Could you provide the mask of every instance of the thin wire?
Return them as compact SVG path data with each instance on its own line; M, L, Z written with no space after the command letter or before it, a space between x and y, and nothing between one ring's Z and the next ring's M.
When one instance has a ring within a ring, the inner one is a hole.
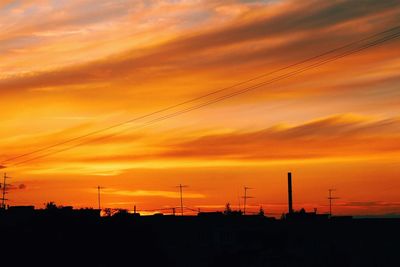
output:
M229 94L208 101L197 105L154 119L144 124L137 127L130 127L121 131L105 136L94 139L88 140L66 148L64 149L53 151L46 154L42 155L12 164L9 166L17 166L34 160L43 158L48 156L66 151L86 144L105 139L118 135L129 130L141 128L148 126L157 122L161 121L187 113L191 111L196 110L201 108L233 97L264 86L281 80L289 78L306 71L345 57L349 55L354 54L374 46L378 45L396 38L400 37L400 33L396 33L389 36L376 40L375 41L357 48L351 51L346 52L310 65L298 70L287 73L272 79L272 80L265 81L260 83Z
M392 28L372 35L350 43L345 45L328 51L318 55L281 68L268 73L262 74L258 76L252 78L218 90L188 100L144 115L98 130L60 142L26 153L16 156L8 158L2 161L0 165L4 165L4 163L20 158L48 150L49 149L81 139L116 128L148 117L173 109L196 101L221 92L228 90L253 81L257 80L282 71L305 63L313 60L327 55L344 49L364 41L369 40L380 35L391 32L395 30L400 29L400 25ZM4 166L5 168L8 166Z

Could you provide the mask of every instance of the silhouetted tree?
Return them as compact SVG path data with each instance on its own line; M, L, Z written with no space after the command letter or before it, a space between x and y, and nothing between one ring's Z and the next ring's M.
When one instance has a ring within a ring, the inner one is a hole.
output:
M227 215L231 215L232 214L232 210L230 206L230 203L227 203L225 207L224 214Z
M48 202L45 204L45 209L48 210L54 210L58 209L56 204L52 201Z
M261 216L265 216L264 210L261 205L259 211L258 215Z
M230 208L230 203L227 203L224 211L224 214L230 216L238 216L242 215L242 211L240 210L232 210L231 206Z

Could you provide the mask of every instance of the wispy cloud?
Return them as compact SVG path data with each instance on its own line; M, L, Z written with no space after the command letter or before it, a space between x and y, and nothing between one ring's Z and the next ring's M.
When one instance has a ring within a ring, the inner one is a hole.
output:
M376 201L351 201L347 202L339 202L334 205L340 206L359 207L395 207L400 208L400 202L394 202Z
M175 191L171 191L149 190L128 190L108 189L104 189L103 192L105 194L117 195L122 196L143 197L160 197L176 199L180 198L180 196L179 192ZM205 195L198 193L185 192L185 198L194 199L206 198L205 197Z
M129 134L97 142L91 142L71 153L50 159L46 159L47 168L40 170L31 170L30 173L75 173L101 175L112 175L119 174L127 170L140 168L161 169L209 166L257 166L269 163L310 161L314 162L321 161L354 159L397 156L400 152L400 121L397 117L382 119L351 114L341 114L293 125L283 124L273 125L264 129L248 131L231 131L202 135L201 131L193 134L188 133L177 138L171 137L160 140L136 133Z
M300 61L331 49L398 25L400 21L400 6L397 0L377 1L372 0L308 1L283 0L265 1L210 1L206 0L186 1L112 1L102 0L68 1L27 0L23 1L0 1L0 101L2 126L0 132L1 161L140 116ZM35 189L28 183L28 190L14 190L16 195L28 194L41 205L50 196L68 202L81 185L91 180L107 182L120 176L126 186L113 189L107 193L110 201L119 202L125 198L142 197L143 202L161 198L163 202L176 202L177 192L166 190L159 184L164 178L157 177L148 182L145 178L163 172L166 178L188 177L188 184L205 183L195 177L212 178L211 170L222 174L233 183L256 172L260 177L271 171L275 177L291 166L297 166L304 174L312 164L312 175L327 177L326 172L333 172L326 165L339 163L342 177L334 177L329 180L334 185L336 180L347 179L342 187L361 176L375 178L372 168L381 170L382 180L391 184L392 189L379 189L379 185L364 185L372 191L387 190L378 204L394 202L389 193L395 195L397 162L400 152L399 119L400 109L399 76L400 58L399 41L392 41L261 89L142 129L130 130L111 138L105 138L111 131L84 138L89 143L29 163L13 170L12 176L30 179L35 176L43 187ZM193 192L197 204L224 203L224 199L233 198L226 192L207 194L207 202L201 192ZM67 194L64 188L70 175L79 182ZM62 189L43 190L51 179L60 183ZM122 190L131 187L133 177L140 177L140 190ZM92 194L80 198L76 203L93 203ZM272 200L261 199L259 203L281 203L276 195ZM370 205L370 210L379 211L393 209ZM341 210L363 210L362 206L354 208L349 204ZM269 188L264 180L254 183L261 188ZM63 149L78 142L72 142L50 150ZM270 194L279 187L273 183ZM318 198L313 188L308 193ZM315 206L311 200L307 200L309 207ZM236 173L237 167L247 171Z
M118 53L113 56L58 69L30 73L0 80L0 87L9 90L29 88L71 85L125 79L129 77L135 81L154 75L166 77L184 69L193 71L199 68L223 68L233 63L240 65L262 60L269 62L274 55L289 55L291 61L300 56L292 53L293 48L305 47L311 52L310 44L317 43L320 48L336 42L335 40L352 39L378 28L383 28L387 25L376 26L367 24L361 32L356 23L362 19L380 15L396 21L395 11L399 12L397 1L367 1L344 1L324 3L314 1L302 2L293 2L289 1L282 4L268 5L260 9L267 11L265 16L261 11L248 11L232 22L219 28L198 33L191 33L176 37L169 41L144 49ZM126 16L127 8L120 4L110 6L118 11L109 11L110 5L104 3L96 6L100 11L113 16ZM75 23L89 23L88 18L104 18L95 13L92 17L85 13L83 21L74 17L69 20ZM352 22L356 24L347 31L333 28ZM279 46L275 47L268 45L275 38L286 38ZM299 38L287 39L294 31ZM255 41L252 48L245 45ZM235 45L241 45L238 49L234 49ZM275 60L285 61L282 57ZM263 39L267 42L258 42Z
M240 158L249 160L258 158L271 159L279 159L314 158L334 156L350 156L375 154L392 152L399 153L400 149L398 145L400 138L398 134L400 127L400 122L398 118L376 121L365 121L364 119L345 115L339 115L295 126L277 126L254 132L234 133L202 137L195 140L179 143L171 146L162 156L169 157L217 157Z
M255 131L235 132L203 136L183 141L173 140L164 140L162 144L153 144L157 149L147 154L139 153L132 155L122 153L117 155L98 156L94 158L84 157L79 159L88 162L114 161L125 162L142 160L147 161L163 159L167 160L175 158L188 159L194 158L203 159L250 160L279 160L336 157L349 157L377 155L382 155L400 152L399 139L400 121L397 117L379 120L367 117L343 114L291 126L282 124Z

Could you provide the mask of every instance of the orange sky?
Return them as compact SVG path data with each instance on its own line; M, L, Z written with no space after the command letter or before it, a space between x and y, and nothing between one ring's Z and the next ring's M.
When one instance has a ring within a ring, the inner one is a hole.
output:
M178 183L189 185L184 192L186 206L205 210L221 210L228 201L236 208L244 186L252 186L249 209L256 212L261 205L268 214L277 215L286 211L286 172L293 171L295 208L317 209L326 213L328 188L336 188L337 201L333 211L340 214L400 214L400 88L400 41L394 40L300 74L218 103L149 125L150 121L202 102L198 101L79 140L10 161L4 160L125 121L270 72L381 31L400 25L400 4L396 0L312 1L108 1L104 0L62 1L29 0L23 1L0 0L0 146L0 163L10 167L4 170L11 176L10 205L34 205L41 208L46 201L79 207L97 207L96 185L103 185L102 206L117 208L159 209L179 205ZM277 76L272 76L237 87L244 88ZM66 151L35 160L30 159L60 150ZM83 141L89 143L69 149ZM12 165L26 160L32 160L20 165Z

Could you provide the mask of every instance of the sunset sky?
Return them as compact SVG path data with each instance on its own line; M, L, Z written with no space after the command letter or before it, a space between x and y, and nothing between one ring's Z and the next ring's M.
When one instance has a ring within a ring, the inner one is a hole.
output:
M395 39L273 83L267 82L297 68L292 68L266 76L260 76L400 25L400 4L398 0L265 1L239 0L214 1L190 0L115 0L52 0L0 1L0 164L8 167L1 170L12 177L9 181L12 185L8 195L10 205L34 205L40 209L46 201L78 207L97 207L97 185L102 186L102 207L150 210L158 210L180 205L177 185L185 183L184 198L185 206L206 211L219 210L229 201L236 210L245 185L255 189L249 191L248 209L255 213L262 205L267 215L278 216L287 210L286 173L293 172L294 208L318 209L322 214L328 211L328 188L336 188L334 213L359 215L376 214L400 214L400 39ZM181 114L170 116L218 97L256 85L261 82L268 83L243 94ZM224 88L222 92L103 131L107 128ZM65 143L69 140L101 130L101 132ZM241 83L255 77L261 77L246 83Z

